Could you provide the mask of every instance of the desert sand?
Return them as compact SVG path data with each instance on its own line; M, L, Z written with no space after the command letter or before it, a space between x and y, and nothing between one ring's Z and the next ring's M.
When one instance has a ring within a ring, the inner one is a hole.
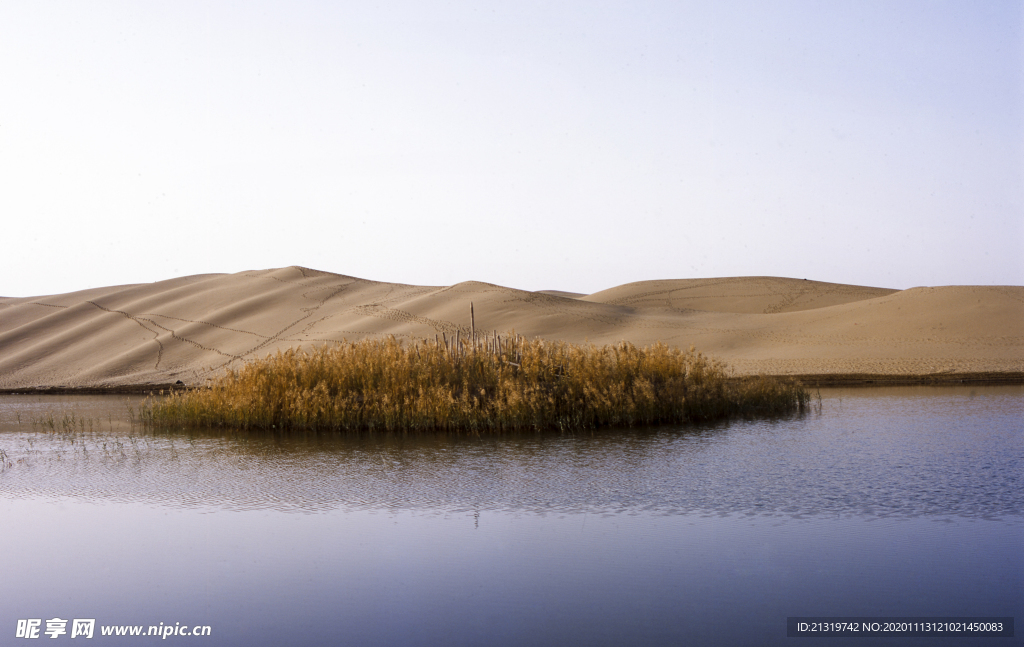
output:
M442 287L384 283L293 266L277 269L189 276L148 284L124 285L42 297L0 298L0 389L112 387L182 383L194 386L232 366L288 348L382 336L434 339L435 334L468 333L473 302L478 332L513 330L528 337L606 344L625 340L641 346L659 342L686 348L691 346L728 364L737 375L764 374L853 381L878 378L981 377L1019 381L1024 377L1024 286L946 286L898 290L769 277L661 280L632 283L585 295L555 290L532 292L473 281Z

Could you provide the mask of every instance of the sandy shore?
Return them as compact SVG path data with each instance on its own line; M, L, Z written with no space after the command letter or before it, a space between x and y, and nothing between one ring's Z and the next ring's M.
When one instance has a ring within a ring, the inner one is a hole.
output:
M1018 381L1024 380L1024 286L946 286L897 290L768 277L663 280L632 283L585 295L553 290L530 292L478 282L439 287L384 283L296 267L229 274L196 275L148 284L117 286L42 297L0 298L0 390L40 387L102 388L182 382L191 386L242 362L287 348L385 335L434 339L435 333L469 332L471 301L475 307L477 331L515 331L526 336L603 344L626 340L642 346L656 342L697 349L729 363L738 375L769 374L851 381L983 376Z

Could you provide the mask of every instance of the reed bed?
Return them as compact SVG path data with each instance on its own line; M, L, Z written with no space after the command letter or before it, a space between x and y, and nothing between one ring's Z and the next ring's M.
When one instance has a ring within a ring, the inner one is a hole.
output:
M288 350L230 371L206 388L177 393L148 405L142 415L150 424L221 427L241 430L364 431L438 431L478 433L553 430L571 431L610 425L621 426L678 423L744 415L776 415L806 408L810 396L799 386L766 378L743 380L729 379L724 365L693 350L684 351L662 344L641 348L625 342L603 347L526 339L519 335L491 335L483 339L443 338L404 344L393 338L341 343L308 351Z

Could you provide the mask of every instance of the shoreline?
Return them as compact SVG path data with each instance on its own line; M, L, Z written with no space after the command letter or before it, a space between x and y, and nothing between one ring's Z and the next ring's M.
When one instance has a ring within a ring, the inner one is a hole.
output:
M806 387L841 387L862 386L866 387L889 386L993 385L1024 384L1024 372L971 372L969 373L945 373L910 375L902 374L808 374L771 376L781 380L790 379L799 381Z
M916 386L1005 385L1024 384L1024 372L973 372L969 373L947 373L908 375L904 374L826 374L747 375L730 377L729 380L740 381L757 377L766 377L785 382L791 381L801 383L805 388L862 386L867 388L890 386ZM0 395L160 395L166 393L194 390L202 387L171 383L142 383L112 386L46 386L11 388L0 388Z

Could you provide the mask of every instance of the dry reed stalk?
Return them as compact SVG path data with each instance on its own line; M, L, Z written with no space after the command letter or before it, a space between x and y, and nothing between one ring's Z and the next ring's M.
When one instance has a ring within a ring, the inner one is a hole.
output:
M443 344L402 344L393 338L325 346L309 352L290 350L246 365L225 375L208 389L175 394L150 406L147 418L157 424L187 424L248 429L433 431L495 432L552 429L569 430L608 425L674 423L749 414L774 415L805 408L809 395L800 387L768 379L728 380L723 365L691 349L686 352L660 344L641 349L625 342L612 346L577 345L493 334L494 344L484 351L462 343L458 332L450 339L442 333Z

